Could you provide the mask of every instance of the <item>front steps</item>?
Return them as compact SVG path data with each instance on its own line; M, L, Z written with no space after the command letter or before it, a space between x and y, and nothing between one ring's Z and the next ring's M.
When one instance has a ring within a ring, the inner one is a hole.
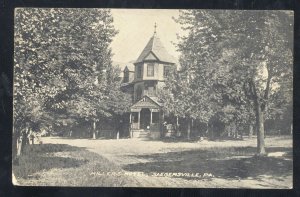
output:
M140 130L132 130L131 133L131 138L146 139L159 139L160 137L160 132L153 131L149 131L142 129L138 129Z
M150 137L150 131L146 131L142 130L144 131L140 131L138 138L147 139L151 138Z

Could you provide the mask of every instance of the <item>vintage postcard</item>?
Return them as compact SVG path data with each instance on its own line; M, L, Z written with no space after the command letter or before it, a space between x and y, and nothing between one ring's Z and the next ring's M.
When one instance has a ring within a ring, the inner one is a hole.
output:
M129 187L208 188L263 188L286 189L293 188L293 96L293 37L294 13L290 11L201 10L135 9L16 8L14 18L14 91L13 150L12 177L14 185L29 186Z

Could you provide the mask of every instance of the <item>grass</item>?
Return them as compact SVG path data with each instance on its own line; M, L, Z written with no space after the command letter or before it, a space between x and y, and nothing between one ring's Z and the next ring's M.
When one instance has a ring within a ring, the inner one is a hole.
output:
M47 144L43 145L33 145L27 146L25 150L23 155L19 158L18 165L14 165L13 168L14 173L17 178L22 178L26 179L32 177L37 172L42 171L49 170L53 168L67 168L78 167L88 162L88 160L84 159L68 158L55 156L54 152L70 151L74 151L78 152L80 149L76 147L71 147L67 145L54 145ZM38 175L35 176L38 177Z
M131 164L125 166L124 169L130 171L141 171L146 173L155 172L175 172L198 173L202 174L207 173L211 173L214 177L226 179L233 179L258 178L262 175L266 175L274 177L283 177L292 175L292 148L275 147L267 148L267 152L287 152L284 156L279 158L273 157L255 157L256 147L210 147L208 148L203 148L196 150L181 151L173 152L152 154L135 156L134 154L130 156L146 159L152 162ZM182 177L180 178L191 179L191 177Z
M267 145L266 150L269 153L278 153L285 152L276 156L255 157L256 150L255 143L255 139L246 139L243 141L236 141L212 142L208 141L187 143L134 140L97 140L54 138L45 138L45 144L31 145L25 148L25 152L19 159L19 164L14 163L13 168L13 172L17 180L19 185L60 186L74 186L131 187L145 186L151 187L231 187L290 188L292 183L292 170L293 166L291 138L284 139L280 137L272 138L266 140ZM170 179L166 177L149 176L154 173L197 173L201 175L207 173L212 174L215 178L200 178L189 176L175 176ZM139 177L126 174L128 172L142 172L147 176ZM115 176L108 175L106 172L121 173ZM101 175L93 175L94 172Z
M28 145L25 149L24 153L20 157L18 163L13 163L13 173L17 179L18 185L24 185L71 186L124 186L135 181L129 178L121 175L117 177L99 176L91 174L94 172L120 172L123 170L118 166L97 154L88 151L83 148L74 147L69 145L61 144L39 144L37 145Z

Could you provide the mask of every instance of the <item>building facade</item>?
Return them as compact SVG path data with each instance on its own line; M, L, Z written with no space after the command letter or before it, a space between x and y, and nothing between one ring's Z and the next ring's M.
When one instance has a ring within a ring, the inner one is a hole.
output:
M123 71L123 79L122 90L127 92L132 95L133 104L130 109L129 119L130 123L130 136L134 138L137 137L147 137L155 139L162 137L163 131L164 113L162 109L162 105L159 101L157 93L159 89L163 88L166 77L174 70L176 70L176 59L170 55L163 45L155 31L154 34L150 39L142 52L133 64L128 64Z

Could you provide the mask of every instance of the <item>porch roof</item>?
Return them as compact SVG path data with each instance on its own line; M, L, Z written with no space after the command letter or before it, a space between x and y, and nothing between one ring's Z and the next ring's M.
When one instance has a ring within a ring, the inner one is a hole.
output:
M161 104L157 102L153 99L151 97L145 96L130 107L131 111L138 110L144 108L155 109L159 109L161 108Z

